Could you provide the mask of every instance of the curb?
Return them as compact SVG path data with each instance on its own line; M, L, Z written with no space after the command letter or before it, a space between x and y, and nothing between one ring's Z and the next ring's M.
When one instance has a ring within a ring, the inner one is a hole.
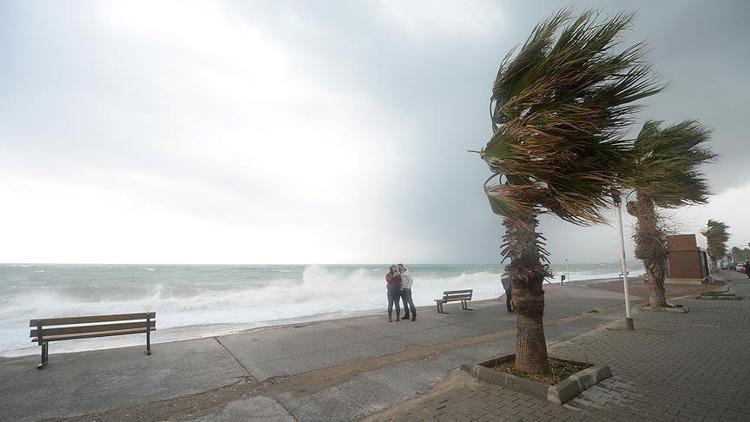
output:
M685 307L679 306L681 307L661 308L663 307L653 308L648 305L641 305L639 309L643 311L658 312L681 313L687 313L688 309Z
M518 377L508 373L499 371L486 367L481 364L475 365L463 364L461 369L482 380L557 404L561 405L574 398L583 391L613 375L610 369L607 365L594 365L573 374L554 385L549 385L539 382Z

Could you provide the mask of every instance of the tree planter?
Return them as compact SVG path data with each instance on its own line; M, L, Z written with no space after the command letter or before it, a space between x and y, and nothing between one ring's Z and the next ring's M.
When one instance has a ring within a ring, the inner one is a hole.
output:
M723 290L719 291L710 291L702 293L701 296L734 296L735 294L734 292L727 290Z
M721 290L708 291L704 292L696 297L696 299L705 300L743 300L744 297L736 295L730 283Z
M672 305L669 307L652 307L649 305L643 305L639 308L643 311L663 312L678 313L687 313L688 309L682 305Z
M475 365L463 365L462 368L477 378L517 391L558 404L563 404L576 396L584 390L611 376L610 368L605 365L592 365L584 363L559 359L553 359L562 362L567 362L585 368L552 385L538 381L520 377L504 371L495 369L499 365L512 363L516 356L512 354Z
M744 296L738 296L732 293L721 292L723 293L716 293L708 294L710 293L705 293L696 297L696 299L705 300L743 300Z

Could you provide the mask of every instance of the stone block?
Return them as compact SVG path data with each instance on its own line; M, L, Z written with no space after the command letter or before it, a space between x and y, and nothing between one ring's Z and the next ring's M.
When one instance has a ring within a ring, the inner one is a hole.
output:
M639 308L643 311L656 312L682 313L688 313L688 308L680 306L674 307L659 307L653 308L648 305L644 305Z
M549 401L556 404L563 404L577 396L582 391L612 376L610 368L605 365L594 365L584 369L551 386L540 382L518 377L509 373L496 370L492 368L500 363L504 363L513 359L515 355L510 355L475 365L461 365L463 370L478 378L491 383Z

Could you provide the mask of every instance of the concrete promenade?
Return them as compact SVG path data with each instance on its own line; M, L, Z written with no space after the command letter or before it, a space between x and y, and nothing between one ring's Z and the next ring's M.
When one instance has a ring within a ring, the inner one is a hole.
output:
M636 331L625 331L618 325L605 326L551 347L550 354L555 357L609 364L614 376L584 392L577 398L561 406L494 385L478 381L461 371L454 371L443 384L429 393L374 416L371 420L419 421L462 420L511 421L585 420L596 421L750 421L750 401L747 396L750 383L750 283L744 273L722 272L738 295L744 295L746 300L738 301L682 299L677 301L689 309L688 313L642 312L635 314Z
M40 372L35 367L39 356L0 359L0 420L23 421L46 419L97 420L197 420L201 421L292 420L354 420L392 413L392 417L410 419L413 414L399 410L406 404L424 403L418 414L426 419L432 419L430 398L441 392L459 397L467 391L450 384L461 364L480 361L513 351L515 332L515 316L505 312L504 303L492 300L473 304L475 311L461 311L459 305L447 305L448 315L437 314L433 308L419 308L419 320L388 323L385 315L371 316L288 326L223 336L153 345L153 356L144 357L143 346L55 355L52 345L49 367ZM622 315L622 295L614 292L582 286L547 286L546 332L549 343L576 356L579 346L565 346L567 341L594 328L619 320ZM589 361L604 359L607 348L586 346ZM443 416L465 419L458 407ZM615 381L626 374L615 365ZM662 337L654 334L649 337L657 345ZM657 330L644 327L637 335ZM652 366L668 363L655 360ZM473 385L482 392L490 391ZM637 323L645 323L640 315Z

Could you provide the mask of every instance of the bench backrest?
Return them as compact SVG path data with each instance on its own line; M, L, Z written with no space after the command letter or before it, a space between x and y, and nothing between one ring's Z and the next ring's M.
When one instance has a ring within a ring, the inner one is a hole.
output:
M31 341L40 343L48 341L54 341L100 337L130 334L145 333L156 330L156 321L155 312L103 315L30 320L29 327L36 327L30 331Z
M450 302L467 300L471 300L473 293L473 289L467 289L465 290L444 291L443 298L443 302Z

